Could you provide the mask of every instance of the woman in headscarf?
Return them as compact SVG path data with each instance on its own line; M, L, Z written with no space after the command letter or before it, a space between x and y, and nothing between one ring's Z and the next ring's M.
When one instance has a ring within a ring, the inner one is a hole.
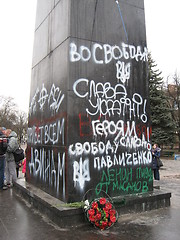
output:
M6 130L6 135L8 138L8 142L6 156L6 169L5 174L6 178L7 186L10 187L13 185L12 183L17 180L16 171L16 165L13 152L18 148L17 134L13 131L9 131L9 128L7 132Z
M156 143L155 145L154 143L152 150L152 160L153 164L154 178L156 180L160 180L159 168L158 163L158 158L160 158L160 154L161 150Z

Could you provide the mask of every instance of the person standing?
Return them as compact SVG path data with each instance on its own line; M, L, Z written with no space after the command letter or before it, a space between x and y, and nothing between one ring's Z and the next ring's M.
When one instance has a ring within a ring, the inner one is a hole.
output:
M23 174L24 172L24 177L26 177L26 156L22 162L23 167L22 172Z
M16 165L13 152L19 147L18 144L17 138L17 134L13 131L7 131L6 134L9 140L7 145L6 160L6 169L5 173L7 185L9 187L11 187L13 182L15 182L17 180L16 169Z
M16 175L18 179L19 177L19 169L21 166L22 165L21 162L16 162Z
M2 190L6 190L7 188L8 187L4 186L4 177L5 161L5 155L7 147L7 139L3 132L3 130L4 129L0 128L0 191Z
M158 162L158 158L160 158L160 154L161 150L158 146L157 144L154 144L152 148L152 160L153 164L154 178L156 180L160 180L160 176Z

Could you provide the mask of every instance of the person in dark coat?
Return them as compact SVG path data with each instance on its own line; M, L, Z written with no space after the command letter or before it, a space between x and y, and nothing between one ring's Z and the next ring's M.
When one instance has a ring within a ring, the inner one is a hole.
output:
M3 130L4 129L0 128L0 191L2 190L6 190L7 188L8 187L4 186L4 177L5 161L5 155L7 148L7 139L3 132Z
M160 154L161 150L158 146L157 144L154 144L152 148L152 160L153 164L154 178L156 180L160 180L160 176L158 162L158 158L160 158Z

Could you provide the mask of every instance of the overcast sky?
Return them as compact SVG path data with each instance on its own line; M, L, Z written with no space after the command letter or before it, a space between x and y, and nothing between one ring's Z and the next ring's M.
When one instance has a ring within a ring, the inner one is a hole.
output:
M0 3L1 10L0 19L0 29L1 33L0 44L0 78L1 80L0 95L8 96L12 96L20 109L27 112L28 110L31 73L32 57L34 34L36 7L36 0L1 0ZM146 29L147 35L147 43L149 51L151 51L153 59L158 63L158 68L162 71L164 78L176 71L180 73L180 62L179 58L180 52L180 32L179 30L180 16L179 12L180 0L144 0L145 2Z
M0 17L0 29L1 33L0 42L0 80L1 84L0 89L0 95L9 96L13 97L15 101L19 107L22 111L28 111L29 101L30 82L31 76L32 55L34 35L35 22L36 6L36 0L0 0L0 6L1 10Z
M180 0L170 0L172 1L164 0L144 0L145 4L146 27L147 39L147 43L148 49L152 54L153 59L155 60L159 68L162 72L163 77L167 79L167 76L175 73L175 71L180 74L180 62L179 58L180 52L180 30L179 32L180 16L179 10L180 8Z

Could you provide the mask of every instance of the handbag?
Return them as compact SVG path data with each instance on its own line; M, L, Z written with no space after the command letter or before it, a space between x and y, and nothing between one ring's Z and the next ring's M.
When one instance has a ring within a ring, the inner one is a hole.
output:
M24 150L20 147L13 152L14 158L16 163L19 162L24 159Z
M159 168L163 166L163 163L161 159L159 158L157 158L157 165Z

